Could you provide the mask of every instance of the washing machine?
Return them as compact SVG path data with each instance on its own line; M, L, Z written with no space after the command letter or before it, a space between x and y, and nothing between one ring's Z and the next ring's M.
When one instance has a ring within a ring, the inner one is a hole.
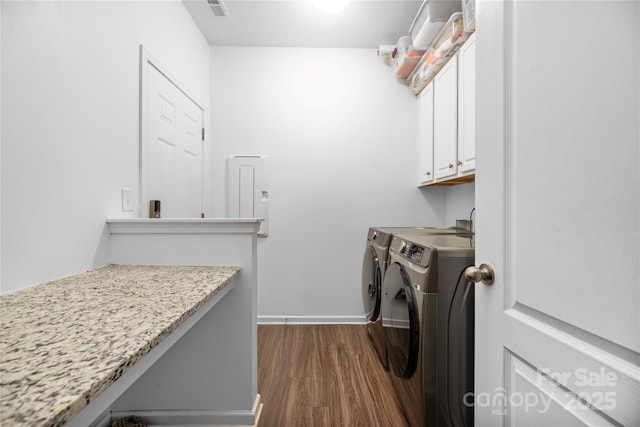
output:
M465 268L474 264L474 236L470 234L411 235L394 234L390 243L387 269L382 283L381 316L385 350L394 388L408 423L412 427L459 425L473 425L473 413L469 419L469 408L463 405L463 394L473 390L473 285L465 281L463 273Z
M437 227L372 227L368 230L366 246L362 264L362 292L363 304L367 325L367 329L370 340L381 362L385 368L388 366L380 317L381 307L381 293L382 281L387 265L389 246L394 233L417 235L462 233L460 230Z

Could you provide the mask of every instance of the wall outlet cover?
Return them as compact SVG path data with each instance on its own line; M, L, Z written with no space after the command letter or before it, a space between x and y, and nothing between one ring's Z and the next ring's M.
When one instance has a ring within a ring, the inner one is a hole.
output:
M129 188L122 188L122 212L132 212L133 210L133 190Z

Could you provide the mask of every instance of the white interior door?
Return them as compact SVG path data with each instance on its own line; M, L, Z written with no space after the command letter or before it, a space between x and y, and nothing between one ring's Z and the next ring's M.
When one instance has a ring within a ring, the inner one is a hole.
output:
M199 218L203 212L204 156L203 109L172 80L153 63L148 60L142 62L145 68L143 82L144 91L143 96L142 120L143 132L142 150L143 162L142 167L141 216L145 217L148 210L149 200L161 200L161 216L171 218Z
M476 325L475 426L640 425L640 172L640 62L639 1L580 1L561 2L531 1L481 1L477 2L477 90L476 261L492 265L496 276L494 285L476 284Z

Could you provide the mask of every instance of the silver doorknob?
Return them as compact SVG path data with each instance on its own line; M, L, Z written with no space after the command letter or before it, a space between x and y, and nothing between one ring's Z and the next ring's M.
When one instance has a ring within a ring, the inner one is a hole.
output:
M478 267L472 266L466 268L464 272L465 279L476 283L482 281L483 284L488 285L492 285L494 282L494 272L491 266L487 264L482 264Z

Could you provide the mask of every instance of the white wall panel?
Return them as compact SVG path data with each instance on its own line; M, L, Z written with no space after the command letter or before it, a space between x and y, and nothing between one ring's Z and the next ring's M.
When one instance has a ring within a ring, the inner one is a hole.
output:
M456 219L464 219L468 220L470 217L475 221L475 211L473 215L470 213L475 206L475 182L448 187L446 190L446 197L445 204L446 208L445 217L445 224L448 226L452 226L456 224Z
M253 156L232 156L227 159L226 168L227 166L226 183L227 190L226 199L226 216L230 218L259 218L263 219L260 225L259 237L268 237L268 189L267 158L263 156Z
M448 188L415 189L416 100L408 89L396 81L391 70L375 55L375 50L357 49L324 49L213 47L211 51L211 95L212 145L211 172L212 200L223 200L225 192L224 161L230 154L259 153L269 157L269 238L259 240L258 314L260 319L300 319L322 322L363 316L360 287L361 266L367 230L371 226L444 225ZM224 216L226 207L215 202L212 216ZM467 217L470 209L465 205L460 217ZM472 189L461 197L473 196Z

